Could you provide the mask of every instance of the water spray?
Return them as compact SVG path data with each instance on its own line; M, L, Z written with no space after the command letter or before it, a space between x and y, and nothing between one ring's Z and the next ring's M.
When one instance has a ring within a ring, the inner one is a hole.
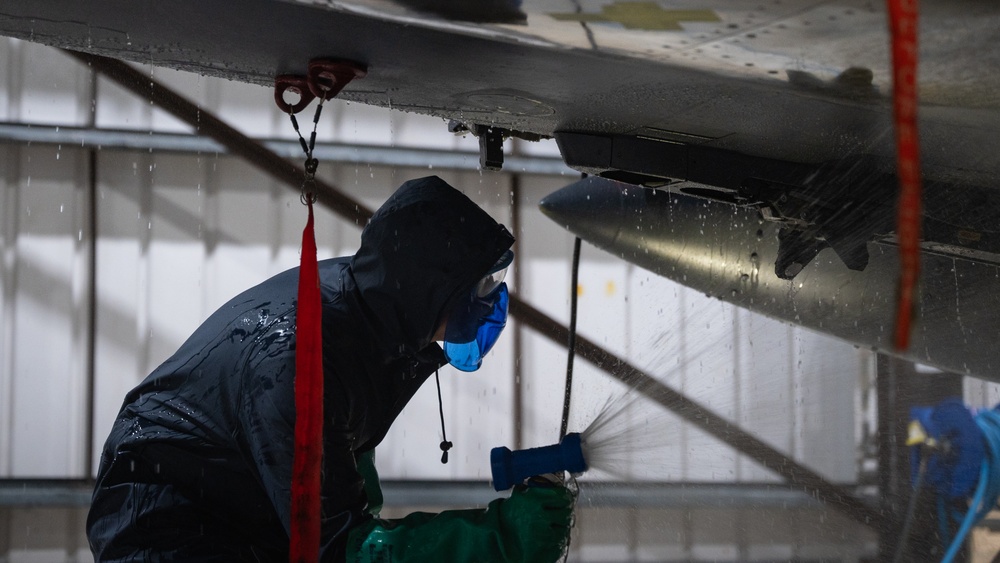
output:
M629 415L645 398L643 390L637 387L617 397L609 397L594 419L581 431L566 434L559 443L535 448L512 450L504 446L492 448L490 456L493 482L496 491L504 491L525 480L538 475L567 472L574 476L594 470L628 480L634 478L642 468L633 467L630 461L634 448L643 448L646 468L661 468L674 461L674 456L661 451L673 434L668 431L673 422L662 408L643 413L641 421L637 422Z
M534 476L565 471L575 475L585 472L588 468L583 449L583 442L579 433L568 433L559 444L513 451L503 446L491 449L491 462L494 487L496 491L504 491Z

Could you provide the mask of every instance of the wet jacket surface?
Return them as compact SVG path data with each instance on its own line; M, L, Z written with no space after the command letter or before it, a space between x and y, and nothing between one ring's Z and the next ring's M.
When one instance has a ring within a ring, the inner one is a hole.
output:
M168 359L127 395L105 446L86 528L97 561L287 561L294 420L295 313L298 271L294 268L251 288L222 306ZM432 341L433 334L459 296L467 292L513 242L511 235L466 197L434 176L405 183L377 212L363 232L360 250L354 256L319 262L323 308L324 424L322 560L343 561L346 531L365 522L366 499L355 459L381 442L393 421L427 377L447 361L440 347Z

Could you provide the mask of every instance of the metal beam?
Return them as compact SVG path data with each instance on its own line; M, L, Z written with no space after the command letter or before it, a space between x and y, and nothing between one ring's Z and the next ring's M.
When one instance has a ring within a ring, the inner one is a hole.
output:
M614 377L635 388L682 418L782 476L793 486L813 495L864 524L876 528L882 524L882 514L840 487L825 480L819 475L706 408L659 382L655 378L585 338L576 338L577 353ZM144 74L119 61L99 56L66 51L71 55L182 120L276 178L298 190L304 177L304 171L231 127ZM510 311L517 319L562 346L567 346L568 328L511 294ZM317 179L316 187L322 204L357 225L364 225L372 215L371 211L336 188Z
M581 485L581 498L587 508L619 508L692 509L699 508L744 509L821 509L824 504L809 495L780 484L748 483L707 483L583 481ZM396 480L381 481L387 507L438 507L484 505L498 496L488 481ZM94 486L92 481L70 480L0 479L0 507L86 507L90 505Z
M213 139L194 134L111 129L42 124L0 123L0 143L25 143L70 146L92 149L150 151L181 153L230 154L226 147ZM448 170L479 170L479 153L472 151L440 150L357 144L316 142L314 156L323 162ZM564 164L561 158L536 156L510 155L505 158L504 172L536 175L576 177L578 173ZM297 140L274 139L251 139L283 158L297 160L304 156Z

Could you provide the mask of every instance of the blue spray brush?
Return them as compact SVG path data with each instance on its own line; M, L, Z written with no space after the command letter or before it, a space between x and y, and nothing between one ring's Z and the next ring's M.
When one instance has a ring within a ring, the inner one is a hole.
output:
M588 467L583 451L581 436L577 433L568 433L559 444L514 451L502 446L491 450L491 462L494 487L496 491L504 491L533 476L565 471L575 474L584 473Z

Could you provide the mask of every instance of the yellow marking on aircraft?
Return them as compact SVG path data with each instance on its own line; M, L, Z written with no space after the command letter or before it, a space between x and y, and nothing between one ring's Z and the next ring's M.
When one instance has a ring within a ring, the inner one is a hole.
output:
M616 291L616 284L612 279L606 282L605 288L605 292L606 296L613 296Z
M681 22L715 22L721 20L713 10L665 10L655 2L641 1L620 1L603 6L601 14L591 13L551 13L550 16L557 20L566 21L593 22L608 22L619 23L627 29L633 29L655 31L682 31Z

